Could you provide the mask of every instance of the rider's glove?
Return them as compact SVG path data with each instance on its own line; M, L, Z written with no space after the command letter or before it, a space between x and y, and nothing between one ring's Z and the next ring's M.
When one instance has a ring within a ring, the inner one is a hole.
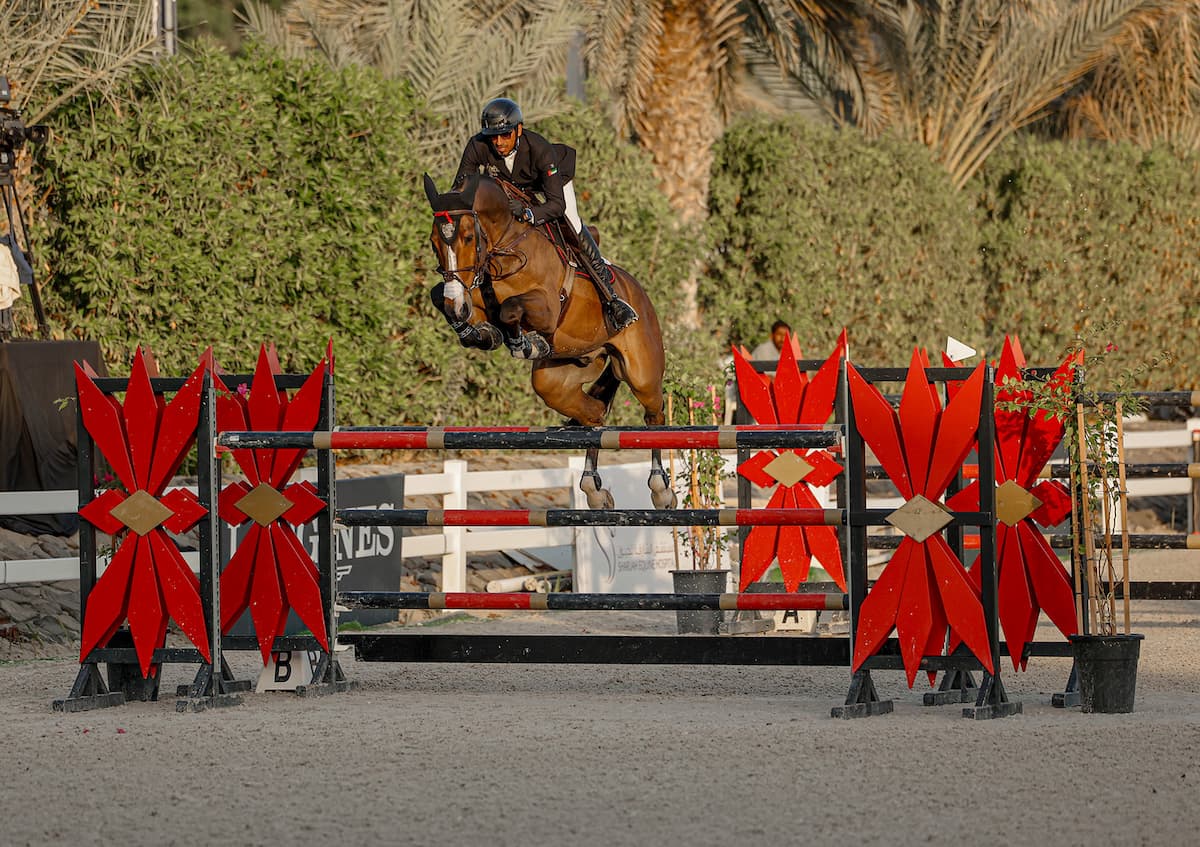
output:
M526 209L523 203L517 199L510 197L508 201L511 214L515 218L520 220L525 218Z

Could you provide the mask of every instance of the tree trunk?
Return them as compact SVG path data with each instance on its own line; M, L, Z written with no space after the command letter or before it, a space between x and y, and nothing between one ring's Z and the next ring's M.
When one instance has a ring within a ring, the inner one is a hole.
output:
M650 152L661 189L685 225L700 222L706 217L713 146L723 129L717 102L716 56L717 48L706 35L702 4L669 3L664 18L662 48L655 58L653 81L646 95L646 107L636 125L639 143ZM692 326L698 326L697 279L702 261L698 260L680 283L686 305L685 319Z
M717 82L714 70L717 60L717 49L706 36L700 4L671 3L664 14L662 48L654 60L653 81L646 94L646 107L636 125L640 142L651 153L661 186L672 206L686 222L702 220L706 216L712 148L722 129L716 96Z

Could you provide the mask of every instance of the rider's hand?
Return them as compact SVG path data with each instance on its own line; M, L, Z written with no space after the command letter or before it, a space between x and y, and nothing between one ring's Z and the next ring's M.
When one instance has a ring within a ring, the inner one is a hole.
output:
M511 214L519 220L525 219L526 206L517 199L510 197L508 202Z

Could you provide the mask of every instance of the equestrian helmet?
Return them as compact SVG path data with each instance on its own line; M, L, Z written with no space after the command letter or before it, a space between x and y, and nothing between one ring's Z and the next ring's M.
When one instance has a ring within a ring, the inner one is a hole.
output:
M482 111L481 122L482 134L486 136L504 135L512 131L519 125L523 123L523 116L520 108L517 103L510 99L504 98L497 98L487 102Z

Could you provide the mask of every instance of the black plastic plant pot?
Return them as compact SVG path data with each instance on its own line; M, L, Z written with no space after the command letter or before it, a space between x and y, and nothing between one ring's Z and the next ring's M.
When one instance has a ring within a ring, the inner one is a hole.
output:
M1120 635L1076 635L1070 636L1080 690L1081 711L1087 713L1128 713L1134 710L1138 661L1143 634Z
M711 569L707 570L671 570L675 594L720 594L725 592L730 571L726 569ZM679 634L700 634L713 635L718 634L723 615L721 610L676 610L677 630Z

